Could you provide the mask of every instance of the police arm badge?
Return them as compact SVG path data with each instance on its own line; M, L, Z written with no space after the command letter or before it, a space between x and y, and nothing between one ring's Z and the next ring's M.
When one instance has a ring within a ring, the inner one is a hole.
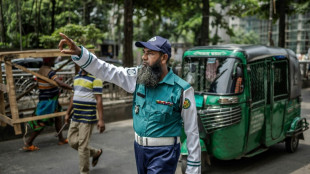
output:
M186 97L183 103L183 109L188 109L191 105L191 103L189 99L187 98Z

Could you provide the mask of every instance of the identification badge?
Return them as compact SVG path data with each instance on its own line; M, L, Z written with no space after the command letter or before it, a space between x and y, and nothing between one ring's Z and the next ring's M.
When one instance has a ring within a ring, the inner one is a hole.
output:
M139 105L136 105L135 108L135 113L138 114L139 112Z

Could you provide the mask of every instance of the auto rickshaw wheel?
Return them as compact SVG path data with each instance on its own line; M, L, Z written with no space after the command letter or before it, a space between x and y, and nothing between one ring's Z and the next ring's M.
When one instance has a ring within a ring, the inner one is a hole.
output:
M286 151L290 153L294 153L297 149L299 144L299 140L298 136L290 136L292 137L287 137L285 140Z
M209 158L207 152L202 152L201 157L201 172L202 174L207 173L207 172L210 167L208 164L207 159ZM181 166L182 174L185 174L187 165L187 157L189 156L185 155L182 155L181 158Z

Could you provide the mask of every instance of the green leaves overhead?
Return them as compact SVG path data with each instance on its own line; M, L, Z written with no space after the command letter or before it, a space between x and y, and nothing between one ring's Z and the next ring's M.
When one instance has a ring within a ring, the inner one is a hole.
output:
M103 36L103 35L100 30L95 27L95 25L92 25L84 26L72 24L69 24L64 27L62 27L56 30L49 36L47 35L40 37L40 42L42 47L45 48L57 48L59 41L62 39L59 34L60 32L65 34L75 41L77 45L83 45L88 48L94 48L96 44L100 44L102 42Z
M259 44L259 35L253 31L247 32L245 30L241 29L237 30L234 31L234 35L235 36L231 37L231 43L238 44Z
M57 34L61 31L67 34L80 44L89 45L93 47L104 40L112 40L119 44L123 44L124 40L123 30L127 27L123 26L124 4L124 0L59 0L0 0L2 14L0 14L1 47L9 47L15 49L19 48L19 36L22 35L22 47L26 49L47 48L56 48L60 38ZM207 30L201 28L203 19L202 13L203 5L207 0L154 0L150 1L140 0L134 0L133 3L133 32L134 40L146 40L155 35L160 35L164 37L169 38L171 42L181 42L196 45L200 43L202 37L202 33ZM269 9L269 0L208 0L209 8L209 25L210 31L206 32L210 38L208 43L219 44L222 39L218 31L223 29L230 36L239 35L238 31L233 31L228 24L226 17L242 17L255 15L263 19L268 19ZM310 6L310 0L276 0L276 12L273 16L274 23L281 17L280 12L284 11L286 15L309 12ZM21 24L22 32L19 32L19 21L17 15L17 9L15 1L20 3Z
M103 36L97 37L97 33L105 33L108 29L107 20L108 22L108 13L111 5L98 0L87 1L73 0L68 1L56 0L29 0L25 1L21 0L15 0L20 3L20 8L22 33L22 46L24 49L43 48L54 48L58 45L51 45L55 39L53 35L54 30L58 29L57 31L64 29L68 30L72 29L74 34L80 34L77 30L82 29L85 35L90 38L86 39L80 38L82 44L84 39L86 44L94 45L96 43L102 42ZM3 15L0 14L0 18L4 20L0 25L4 26L6 33L1 40L5 40L8 44L2 44L14 48L19 48L19 38L20 34L18 28L17 8L15 3L10 0L1 0L2 3ZM69 24L74 24L78 25L83 23L84 19L89 20L89 24L94 24L83 28L73 27L74 25L65 26ZM51 41L47 41L47 39L51 39ZM94 31L96 27L98 29Z

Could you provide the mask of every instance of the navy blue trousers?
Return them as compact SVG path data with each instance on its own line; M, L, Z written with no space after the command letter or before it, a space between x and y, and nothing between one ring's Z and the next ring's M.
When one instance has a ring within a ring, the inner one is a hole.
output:
M134 143L135 155L138 174L174 174L176 170L177 165L180 154L180 144L175 143L174 145L168 146L158 146L154 147L150 146L142 146L135 142Z

